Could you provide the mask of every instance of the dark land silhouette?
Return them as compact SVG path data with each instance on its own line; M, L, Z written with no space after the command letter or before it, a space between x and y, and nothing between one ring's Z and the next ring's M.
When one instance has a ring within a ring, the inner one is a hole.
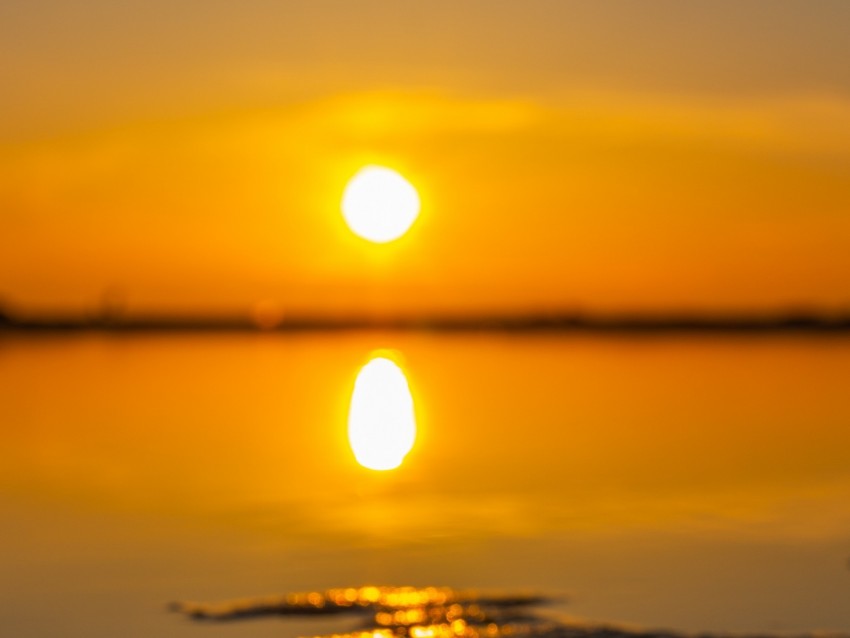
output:
M501 331L512 332L669 333L802 333L821 334L850 333L850 312L830 313L811 311L787 311L770 314L744 313L715 314L686 312L661 314L628 312L618 313L551 312L466 315L376 316L362 315L329 316L301 314L284 315L272 321L259 321L248 312L223 315L201 314L123 314L114 312L85 314L20 314L0 308L0 333L128 332L233 332L254 331L277 332L366 330L419 330L445 332Z

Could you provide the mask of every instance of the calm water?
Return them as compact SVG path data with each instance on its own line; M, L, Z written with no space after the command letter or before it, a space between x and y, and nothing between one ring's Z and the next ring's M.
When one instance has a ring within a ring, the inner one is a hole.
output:
M850 628L850 339L791 337L629 338L621 337L389 334L84 336L0 340L0 413L4 437L0 453L0 624L15 636L285 636L340 627L338 623L262 621L218 626L194 625L164 611L173 599L205 600L370 583L537 589L570 595L563 612L594 619L689 630L782 631ZM416 443L400 468L376 473L357 465L347 440L347 409L358 371L378 349L391 349L409 382L417 423Z

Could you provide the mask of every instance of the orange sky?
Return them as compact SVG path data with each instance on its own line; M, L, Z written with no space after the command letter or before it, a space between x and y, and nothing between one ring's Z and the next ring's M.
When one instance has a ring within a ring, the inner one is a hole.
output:
M5 95L0 111L0 299L31 308L83 308L97 305L106 290L120 290L131 309L231 310L268 298L293 311L447 311L556 308L621 309L768 309L799 305L845 309L850 302L850 45L846 37L850 8L845 2L642 3L500 2L431 3L249 2L121 3L90 0L76 4L11 2L0 9L0 63ZM406 238L376 247L348 233L338 203L346 179L365 163L383 163L402 171L421 191L423 214Z

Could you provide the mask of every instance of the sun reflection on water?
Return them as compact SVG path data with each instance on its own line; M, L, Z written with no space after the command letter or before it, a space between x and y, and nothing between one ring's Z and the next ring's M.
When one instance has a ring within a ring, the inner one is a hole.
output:
M396 362L383 356L375 356L360 371L355 382L349 410L348 423L349 444L359 464L371 470L391 470L399 467L412 448L416 437L416 427L413 400L405 374Z

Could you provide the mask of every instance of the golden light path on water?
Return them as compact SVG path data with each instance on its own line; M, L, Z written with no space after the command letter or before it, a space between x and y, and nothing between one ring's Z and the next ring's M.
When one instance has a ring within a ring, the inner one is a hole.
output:
M416 426L413 399L404 373L397 363L383 356L374 356L359 372L354 385L348 416L348 431L349 443L356 459L362 466L374 470L391 470L399 467L412 448L416 437Z

